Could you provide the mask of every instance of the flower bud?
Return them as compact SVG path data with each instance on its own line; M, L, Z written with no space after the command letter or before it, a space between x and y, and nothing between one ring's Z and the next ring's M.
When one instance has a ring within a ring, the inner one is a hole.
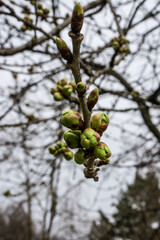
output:
M11 197L11 191L9 190L6 191L2 194L6 197Z
M66 146L65 142L58 141L56 145L57 149L58 148L66 147Z
M67 97L69 97L73 91L73 89L71 85L65 85L62 90L62 94Z
M74 159L77 164L83 164L86 160L85 155L85 151L81 149L77 151L74 156Z
M126 44L128 43L128 39L127 41L126 36L125 38L124 36L120 38L119 41L121 45Z
M44 13L42 9L41 9L37 11L37 15L40 16L42 16Z
M56 147L54 146L50 146L48 149L51 155L52 153L54 155L56 151Z
M40 2L39 2L37 7L39 8L37 9L42 9L43 8L43 4Z
M69 82L69 85L71 85L73 89L74 92L76 89L76 84L74 80L73 80Z
M88 97L87 104L89 110L91 111L92 109L96 104L98 100L99 93L98 88L94 88L96 89L93 89L90 93Z
M21 31L25 32L27 30L27 26L26 25L22 25L21 27Z
M65 132L64 135L64 139L66 142L68 147L72 149L81 147L80 140L81 131L79 130L69 130Z
M64 78L58 81L58 85L62 86L62 87L68 84L66 83L68 82L66 78Z
M123 46L119 49L120 53L130 53L130 50L128 46Z
M65 41L57 37L56 39L56 43L59 50L63 58L69 62L70 64L73 60L73 56L70 50Z
M72 159L74 154L73 153L72 151L68 150L64 152L64 156L66 160L71 160Z
M76 112L78 111L69 110L65 110L67 111L63 112L61 120L61 122L64 126L73 130L78 130L83 128L84 127L84 123L81 117L80 113Z
M44 8L46 9L43 9L44 14L48 15L50 13L50 9L48 8Z
M24 18L24 20L29 21L30 16L29 15L25 15Z
M61 93L60 92L56 92L55 94L54 92L54 100L57 101L62 101L63 99L63 97Z
M80 33L80 31L82 27L84 18L84 14L82 6L81 7L80 3L76 3L76 4L73 11L72 15L71 24L71 31L76 34L79 33Z
M139 92L138 91L134 91L134 90L130 92L130 95L134 98L135 98L139 97Z
M105 143L101 142L100 141L96 147L95 146L94 153L95 157L101 159L101 160L105 160L105 159L110 157L111 156L111 152L107 145Z
M81 95L83 95L86 91L86 86L82 81L78 83L76 87L77 93Z
M115 51L119 49L119 47L120 47L118 42L116 41L115 40L112 44L112 48L113 47Z
M57 85L57 88L59 92L62 92L63 88L61 85Z
M63 147L59 150L61 150L61 154L62 153L66 152L67 148L65 147Z
M92 129L90 128L86 128L88 129L85 129L81 136L81 143L82 147L88 149L96 146L100 140L100 135Z
M54 87L55 88L51 88L51 94L54 95L57 91L58 93L58 89Z
M107 114L105 113L98 113L94 114L91 118L91 128L93 129L101 135L102 135L103 132L107 129L109 122L109 118Z
M36 5L36 1L31 1L31 4L35 6Z
M67 149L66 147L62 147L62 148L57 149L57 154L65 153Z
M33 121L35 119L34 114L27 114L25 115L26 117L29 121Z

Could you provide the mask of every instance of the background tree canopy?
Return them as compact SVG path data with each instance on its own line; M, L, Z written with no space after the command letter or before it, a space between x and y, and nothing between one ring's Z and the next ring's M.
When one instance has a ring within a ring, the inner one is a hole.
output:
M151 222L143 223L141 219L141 210L153 201L151 208L157 208L159 191L157 186L154 198L147 194L146 205L143 205L142 191L134 188L143 182L142 176L146 173L155 172L159 175L160 135L159 125L160 89L159 73L160 65L160 46L159 42L160 30L160 0L121 0L111 1L113 0L79 1L83 7L85 16L82 31L84 38L81 46L80 63L82 80L87 84L87 96L93 88L98 87L100 95L99 100L93 112L104 112L109 115L110 123L107 131L102 138L110 148L112 153L109 165L102 167L99 173L99 182L95 183L92 179L85 179L83 172L84 166L77 166L73 160L69 162L61 157L52 157L48 151L48 147L63 139L64 128L60 122L62 112L67 109L78 110L76 95L61 101L54 101L50 92L51 88L56 86L59 79L66 77L69 81L73 80L73 76L65 61L61 56L55 43L56 36L64 39L71 49L72 44L69 36L71 16L75 1L52 0L40 1L0 0L0 69L1 73L0 96L0 160L1 206L7 207L12 203L16 208L20 204L27 217L27 240L34 240L34 235L30 234L34 225L36 232L40 233L42 240L59 239L88 239L88 233L94 220L99 217L98 210L102 211L108 224L106 231L115 234L112 230L112 214L115 210L111 203L116 203L117 196L127 183L131 183L137 169L136 182L127 189L116 207L117 211L125 214L126 226L116 212L113 216L115 223L121 224L120 230L114 225L116 234L123 239L127 238L128 224L127 214L132 211L131 221L136 221L141 225L140 230L135 230L137 235L147 226L158 216L157 212L147 212ZM126 37L130 52L119 51L113 43L115 38L121 39L122 35ZM153 185L158 186L158 180L154 174L146 177L145 182L153 178ZM141 198L136 200L135 209L131 208L132 202L140 193ZM148 228L149 234L156 232L154 239L158 239L158 231ZM123 212L124 203L129 207ZM148 184L149 192L152 184ZM144 239L140 234L138 239ZM130 195L130 201L126 195ZM132 235L128 236L133 239Z
M118 239L138 239L136 240L147 239L158 240L160 237L159 214L160 210L160 204L159 200L160 192L159 184L157 176L153 172L149 172L144 178L137 173L133 184L128 185L127 190L121 193L120 199L116 205L116 211L113 215L113 222L111 223L107 217L100 211L100 220L98 223L94 222L92 226L91 231L89 238L91 240L97 239L101 240Z

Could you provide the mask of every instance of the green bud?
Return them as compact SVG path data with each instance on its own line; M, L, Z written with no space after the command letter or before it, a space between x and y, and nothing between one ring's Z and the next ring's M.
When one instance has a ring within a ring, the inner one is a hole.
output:
M26 25L22 25L21 27L21 31L25 32L27 30L27 26Z
M37 9L42 9L43 8L43 4L40 2L39 2L37 7L39 8Z
M56 151L56 147L54 146L50 146L48 149L51 155L52 153L54 155Z
M71 160L72 159L74 154L73 153L72 151L68 150L64 152L64 156L66 160Z
M137 91L132 91L130 94L131 96L135 98L139 97L139 92Z
M27 5L23 5L23 9L26 10L28 10L28 6Z
M30 14L31 12L29 7L25 5L23 8L22 13Z
M128 39L127 41L126 36L125 38L124 36L120 38L119 41L121 45L126 44L128 43Z
M39 16L43 16L44 13L42 9L41 9L37 11L37 15Z
M74 156L74 159L77 164L84 164L84 163L86 160L85 155L85 151L81 149L77 151Z
M98 100L99 93L98 88L94 88L96 89L93 89L90 93L88 97L87 105L89 110L91 111L92 109L96 104Z
M80 140L81 131L79 130L69 130L65 132L64 135L64 139L66 142L68 147L72 149L81 147Z
M76 89L76 84L74 80L73 80L69 82L69 85L71 85L73 89L74 92Z
M50 13L50 9L48 8L44 8L46 9L43 9L44 14L48 15Z
M24 18L24 20L29 21L30 16L29 15L25 15Z
M62 86L62 87L66 85L67 85L68 82L66 78L64 78L58 81L58 85Z
M66 146L65 142L58 141L56 144L56 147L59 148L66 147Z
M74 8L73 12L76 12L76 15L79 16L84 14L82 6L81 7L80 3L76 3Z
M77 93L81 95L83 95L86 91L86 86L82 81L78 83L76 87Z
M62 153L66 152L67 148L66 147L62 147L61 149L61 153Z
M63 99L63 97L61 93L60 92L56 92L55 94L54 92L54 100L57 101L62 101Z
M5 191L3 194L5 197L10 197L11 195L11 194L10 190Z
M119 38L117 37L114 38L110 41L115 42L119 42Z
M56 150L54 154L55 157L59 155L59 153L57 149Z
M58 89L54 87L55 88L51 88L51 94L54 95L57 91L58 93Z
M36 5L36 1L31 1L31 4L35 6Z
M83 26L84 14L82 6L81 7L80 3L76 3L76 4L73 11L72 15L71 24L71 31L76 34L79 33L80 33L82 26Z
M24 20L25 20L32 23L33 21L33 20L29 15L25 15Z
M66 150L66 148L59 148L58 150L57 148L57 153L60 154L65 152Z
M115 49L113 50L118 50L119 48L119 43L116 41L114 41L112 45L112 47Z
M105 159L110 157L111 156L111 152L107 145L105 143L101 142L100 141L96 147L95 146L94 153L95 157L101 159L101 160L105 160Z
M29 22L33 23L33 20L30 16L29 21Z
M57 85L57 87L58 91L62 92L63 88L61 85Z
M34 114L27 114L25 115L26 117L29 121L33 121L35 119Z
M107 114L105 113L98 113L94 114L91 118L91 128L93 129L101 135L102 135L103 132L107 129L109 122L109 118Z
M16 78L17 80L18 74L16 72L12 72L12 74L15 80Z
M81 143L82 147L88 149L96 146L100 140L100 135L92 129L90 128L86 128L88 129L85 129L81 136Z
M84 127L84 123L81 117L80 113L76 112L78 111L70 110L65 110L67 111L63 112L61 120L61 122L64 126L73 130L78 130L83 128Z
M130 53L130 50L128 46L124 46L120 48L120 53Z
M62 94L67 97L69 97L73 91L73 89L71 85L65 85L62 90Z
M70 64L73 60L73 56L70 50L65 41L57 37L56 39L56 43L59 50L63 58L69 62Z

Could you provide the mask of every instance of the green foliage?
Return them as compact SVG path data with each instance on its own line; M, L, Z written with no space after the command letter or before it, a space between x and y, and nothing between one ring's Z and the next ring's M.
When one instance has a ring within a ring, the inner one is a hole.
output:
M99 223L94 221L88 239L89 240L98 240L121 239L152 240L159 240L160 238L159 218L160 214L160 203L159 199L160 195L160 189L158 179L154 172L151 172L146 174L144 178L139 174L137 172L134 183L129 185L126 191L122 192L120 198L118 202L115 206L116 208L116 212L113 216L114 220L112 224L109 219L102 213L100 213L100 219Z

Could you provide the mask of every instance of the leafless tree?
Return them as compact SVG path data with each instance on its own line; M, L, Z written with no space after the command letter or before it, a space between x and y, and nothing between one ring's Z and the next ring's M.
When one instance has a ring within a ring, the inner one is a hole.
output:
M150 168L159 170L159 163L160 150L159 146L160 138L159 124L160 90L159 72L160 66L160 46L159 42L160 26L160 0L132 0L114 1L110 0L82 1L85 18L83 28L84 39L81 44L80 55L80 66L81 76L87 87L87 95L94 86L99 88L99 101L93 111L107 112L110 118L110 123L108 129L103 137L111 148L112 154L109 166L103 166L99 174L100 181L94 184L83 177L83 169L72 162L68 162L61 157L53 158L48 152L48 146L55 143L63 138L64 130L60 122L61 113L66 109L78 109L76 94L59 102L55 102L50 93L50 89L56 86L58 80L65 77L72 81L73 75L66 62L61 56L54 41L56 36L63 38L71 48L71 40L68 35L74 2L69 2L53 0L41 1L44 9L49 9L50 13L42 14L39 1L18 1L0 0L0 68L1 72L0 99L0 142L1 182L3 186L1 193L9 192L8 200L21 202L28 213L28 227L32 229L32 219L36 220L38 229L42 232L42 240L49 240L58 237L63 237L67 239L83 239L93 215L92 211L98 202L100 194L106 199L106 195L112 193L112 181L114 177L117 187L125 183L130 175L134 174L135 169L149 170ZM115 48L113 39L117 38L119 42L124 36L127 40L127 52ZM31 234L27 240L32 239Z

